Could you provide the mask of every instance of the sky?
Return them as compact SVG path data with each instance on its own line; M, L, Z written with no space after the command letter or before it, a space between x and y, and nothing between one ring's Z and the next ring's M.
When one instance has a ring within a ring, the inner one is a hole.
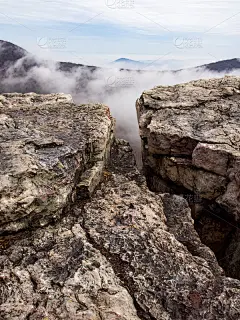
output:
M103 66L114 60L122 57L137 60L146 60L153 64L158 64L164 69L184 68L225 59L239 57L240 41L240 5L239 0L160 0L73 0L65 1L61 0L0 0L0 39L12 42L41 57L47 59L66 61L91 65Z
M135 107L135 102L144 90L149 89L157 85L170 85L189 81L194 79L224 76L224 74L214 74L205 70L199 73L193 69L184 70L176 74L170 72L162 73L152 72L135 73L121 72L116 68L103 68L97 71L93 78L87 85L86 89L75 92L76 84L79 79L90 79L92 75L78 70L69 76L59 72L54 61L68 61L88 65L109 66L111 61L121 58L147 61L149 68L164 70L182 69L225 59L240 58L240 5L239 0L129 0L21 0L0 0L0 39L8 41L20 46L39 57L49 60L46 64L31 69L24 79L15 78L9 71L9 77L6 82L13 85L26 82L35 77L43 88L43 92L62 92L72 94L76 103L102 102L109 106L112 114L117 120L117 131L121 132L120 137L129 140L138 152L140 143ZM106 94L106 92L113 88L114 94ZM23 59L16 64L25 63Z

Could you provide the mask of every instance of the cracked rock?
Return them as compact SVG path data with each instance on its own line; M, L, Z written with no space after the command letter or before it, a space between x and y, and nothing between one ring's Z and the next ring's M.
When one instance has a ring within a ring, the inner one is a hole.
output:
M236 320L240 318L240 281L226 277L213 252L203 244L194 228L194 222L187 201L180 196L167 193L155 193L149 190L144 176L138 171L131 147L127 142L114 137L114 122L107 107L100 104L76 106L68 95L5 94L0 97L0 124L1 172L0 225L2 232L0 236L0 319L7 320L188 320ZM210 173L228 181L223 174L225 161L221 169ZM187 154L194 144L189 139L183 161L189 161ZM234 90L227 89L225 95L235 94ZM202 156L196 166L201 166ZM211 194L222 189L216 188ZM207 182L200 182L202 187ZM46 197L45 190L50 190ZM185 107L190 106L187 100Z
M0 234L4 232L13 232L29 227L42 226L59 217L71 198L73 201L77 194L76 185L85 184L90 195L100 180L104 164L108 156L109 150L113 136L114 122L109 116L109 110L105 105L97 104L76 106L73 102L71 96L62 94L41 95L31 94L3 94L0 98L0 150L1 154L0 165L0 190L1 194L0 209ZM86 174L91 170L91 175Z
M240 98L240 77L227 76L219 79L199 80L173 86L159 86L149 91L145 91L137 102L137 108L141 138L142 138L143 161L146 175L151 177L155 183L150 182L151 188L156 191L163 191L164 185L161 180L183 187L190 191L198 194L204 199L213 200L224 208L235 220L239 220L240 214Z
M143 319L171 320L214 319L238 319L240 315L240 281L225 277L212 251L202 244L197 233L194 229L191 212L186 200L179 196L166 194L155 194L149 191L133 163L129 161L129 153L127 146L117 141L118 147L114 146L111 157L110 174L106 182L102 184L92 199L81 208L76 204L75 209L83 218L82 224L94 246L100 250L109 260L115 272L133 297ZM128 152L125 157L121 156L126 151Z

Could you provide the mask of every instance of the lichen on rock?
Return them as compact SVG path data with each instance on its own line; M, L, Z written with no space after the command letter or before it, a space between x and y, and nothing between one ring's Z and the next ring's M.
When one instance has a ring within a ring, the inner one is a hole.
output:
M240 94L240 79L236 77L226 77L218 79L199 80L173 86L160 86L148 91L145 91L137 102L137 106L141 137L143 142L143 153L145 169L151 168L155 175L171 181L176 184L184 187L206 199L214 200L226 208L237 220L240 215L240 204L239 200L240 186L239 180L240 138L240 104L239 100Z
M236 255L238 245L234 239L239 238L240 206L240 77L227 76L219 79L199 80L173 86L159 86L144 92L136 103L142 142L143 164L148 183L150 189L157 192L168 192L182 194L187 197L198 196L200 200L192 204L194 210L193 215L197 219L199 230L203 236L202 241L220 253L218 257L228 274L240 278L240 273L235 271L240 268ZM215 234L211 231L216 223L223 231L222 235L216 230ZM232 229L225 238L224 231L226 222ZM214 246L220 237L223 243L219 243L220 249ZM206 229L203 233L201 228ZM203 225L207 221L208 225ZM230 245L231 249L226 249ZM225 259L226 255L230 259Z
M1 196L0 201L0 318L4 320L37 320L41 319L56 320L64 319L79 320L225 320L240 319L240 281L226 277L212 250L202 243L194 227L194 222L188 202L181 196L167 193L156 193L149 190L146 180L137 168L131 147L128 142L116 138L114 134L114 121L106 106L99 104L75 105L70 96L61 94L46 95L26 94L5 94L0 97ZM225 189L229 186L226 174L230 163L225 161L226 152L221 149L222 160L218 160L222 168L211 170L213 163L206 164L201 149L206 147L203 141L201 145L189 139L175 144L175 151L186 144L182 165L188 166L190 150L196 154L195 165L205 172L220 178ZM140 122L145 148L148 135L149 113L154 117L154 110L145 112L141 109L142 114ZM164 105L168 108L176 105L168 92L153 93L154 100L169 99ZM160 147L161 140L154 139L154 145L148 145L148 152L164 149L167 144L167 138ZM162 172L164 178L171 174L161 165L158 157L153 157L149 160ZM167 158L173 168L171 175L178 178L175 161L181 159L172 155ZM196 96L193 87L190 92L184 89L187 96ZM187 167L188 179L195 181L195 173L190 174ZM214 188L210 193L221 192L222 188ZM190 103L186 100L182 106L188 108ZM206 181L198 180L203 189ZM218 146L214 144L213 150L219 152ZM200 97L207 100L209 94ZM208 176L209 182L216 181ZM233 90L227 89L228 96Z
M103 167L108 155L110 145L113 138L114 120L108 116L108 108L100 104L76 106L73 102L71 96L62 94L43 95L31 94L5 94L1 96L0 113L0 147L1 151L0 170L0 190L1 194L0 209L0 233L20 230L28 226L42 226L59 217L70 199L76 197L76 186L81 183L86 172L98 164ZM87 182L90 194L101 179L101 174L95 170L90 182Z

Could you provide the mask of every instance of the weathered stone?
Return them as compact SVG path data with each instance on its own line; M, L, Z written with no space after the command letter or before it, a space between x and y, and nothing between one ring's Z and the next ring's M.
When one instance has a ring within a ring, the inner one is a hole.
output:
M91 194L100 180L104 164L107 157L113 136L114 122L110 117L108 108L100 104L78 106L73 103L71 96L60 94L45 95L29 94L3 94L0 98L0 148L1 152L0 169L0 190L1 194L0 205L0 233L7 231L14 231L31 226L43 225L57 218L69 202L69 198L74 198L76 194L76 185L85 184ZM92 172L90 176L88 169Z
M126 141L113 139L114 121L104 105L90 105L76 106L68 96L60 95L41 96L32 94L28 95L13 94L0 97L4 112L0 118L1 150L3 150L1 161L2 181L8 188L2 186L0 203L3 209L1 215L2 233L0 240L0 318L4 320L37 320L41 319L58 320L62 319L97 320L227 320L240 319L240 281L225 277L212 251L202 243L194 227L191 211L186 200L179 196L167 194L155 194L148 189L145 179L137 169L131 148ZM34 200L41 196L39 186L50 186L54 190L51 201L37 201L33 209L30 202L19 201L25 193ZM189 159L168 156L165 160L180 161L184 167ZM216 172L210 173L221 178L224 185L226 177ZM230 164L235 169L238 159L234 158ZM153 156L149 162L159 164L158 159ZM206 183L200 181L199 185L204 189ZM168 176L167 172L159 170ZM8 203L12 204L9 210Z
M198 235L194 229L190 209L182 197L165 194L157 195L149 191L137 172L135 167L130 165L129 157L122 158L123 151L118 152L114 151L110 160L115 159L113 163L114 170L93 197L91 202L86 203L82 209L75 205L75 209L83 219L83 226L92 242L109 260L115 272L133 297L144 319L175 319L179 320L202 319L234 319L240 317L240 281L224 277L213 253L205 246L201 242Z
M60 223L37 230L31 234L23 233L16 238L10 236L5 240L9 243L0 258L0 318L4 320L37 320L41 319L56 320L62 319L79 320L111 320L115 319L130 320L139 320L131 297L126 289L122 287L111 266L104 256L88 242L85 232L80 226L77 217L71 216L63 219Z
M240 315L240 282L223 276L223 270L218 266L215 256L206 246L202 245L198 236L194 229L189 207L183 198L166 194L156 195L148 190L145 181L137 170L131 149L127 143L121 140L115 142L111 150L110 162L104 174L104 179L91 200L76 202L66 216L56 224L36 230L3 237L2 245L1 268L0 315L1 319L59 319L108 320L117 319L126 320L149 319L165 320L216 319L237 319Z
M191 191L199 194L202 198L214 200L226 209L238 220L240 215L240 182L239 178L240 144L240 78L227 76L221 79L199 80L173 86L160 86L148 91L145 91L137 102L137 109L141 136L143 143L143 159L146 174L150 173L161 179L168 180ZM158 191L162 192L160 183Z

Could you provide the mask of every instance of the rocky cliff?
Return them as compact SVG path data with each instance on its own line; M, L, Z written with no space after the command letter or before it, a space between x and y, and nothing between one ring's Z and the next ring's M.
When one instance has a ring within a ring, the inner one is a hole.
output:
M4 94L0 98L1 104L0 124L1 172L0 225L0 319L46 320L67 319L92 320L145 320L240 319L240 281L226 277L212 250L203 244L195 228L188 202L181 196L168 193L157 193L149 190L145 178L137 169L131 148L127 142L114 138L114 121L105 105L75 105L69 95Z
M216 250L227 245L224 233L233 238L238 234L240 213L240 78L227 76L221 79L201 80L169 87L160 86L148 91L144 92L137 102L137 106L143 149L144 169L148 180L148 184L151 190L161 192L165 191L176 192L185 195L194 206L194 216L200 224L208 224L209 232L201 232L205 241ZM234 265L229 266L229 273L235 276L240 277L237 265L239 266L240 261L237 254L224 264L234 259ZM221 224L221 218L225 225L232 226L230 229L223 225L216 229L215 235L209 236L211 224ZM217 239L220 230L222 241ZM220 255L226 256L226 251L221 251ZM235 248L238 254L240 248ZM211 217L215 221L210 223Z
M7 231L17 231L28 226L42 226L59 217L65 207L79 197L84 197L89 193L90 195L99 182L102 169L108 156L109 150L113 136L114 121L110 117L109 109L100 105L92 105L76 106L69 95L47 95L43 96L34 94L6 94L1 96L0 101L1 158L0 167L1 171L0 180L1 201L0 206L0 220L1 226L0 235Z

